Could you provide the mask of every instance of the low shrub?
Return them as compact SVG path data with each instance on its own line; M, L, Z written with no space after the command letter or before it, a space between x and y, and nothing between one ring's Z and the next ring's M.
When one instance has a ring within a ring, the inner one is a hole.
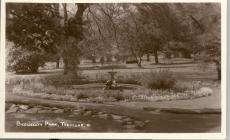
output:
M161 70L157 72L152 71L147 73L145 73L143 74L140 80L141 80L142 85L146 86L147 88L154 89L172 89L174 86L176 82L176 80L173 76L173 73L168 70Z
M124 94L119 91L113 90L108 90L107 92L106 90L104 97L107 98L113 98L117 101L120 101L125 99Z
M75 95L77 98L78 99L85 99L89 97L89 95L81 92Z
M141 76L137 73L133 74L132 74L125 76L127 75L123 76L120 75L119 77L118 75L116 79L118 83L131 84L135 84L139 85L140 83L140 81L138 80L140 77Z
M200 81L187 82L183 81L184 82L176 82L176 83L172 89L174 90L172 91L178 92L182 92L189 91L193 90L191 91L195 91L201 88L202 84Z
M135 62L135 65L138 61L134 58L128 58L130 59L126 60L126 64L134 64Z
M200 96L204 96L208 95L209 96L213 94L213 90L211 88L207 87L203 87L201 88L197 91Z
M100 66L100 69L124 69L128 67L126 65L114 64L112 65L104 65Z
M20 86L24 89L28 90L32 90L36 92L37 92L37 90L43 91L50 88L54 89L62 87L67 87L73 85L77 85L90 83L91 81L82 78L77 75L68 75L56 74L54 75L44 75L38 76L34 75L25 77L17 77L7 78L5 84L6 82L6 87L9 89L11 89L16 86Z

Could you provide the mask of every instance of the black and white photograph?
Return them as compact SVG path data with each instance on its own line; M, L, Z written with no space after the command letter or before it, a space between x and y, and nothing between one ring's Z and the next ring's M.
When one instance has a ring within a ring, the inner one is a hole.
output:
M225 70L225 62L222 49L226 49L223 43L222 26L222 10L223 6L221 2L137 2L113 2L91 3L85 2L77 3L41 2L37 1L25 2L9 2L5 1L2 7L4 24L1 34L4 30L4 38L1 43L4 50L4 87L5 91L4 96L4 133L46 133L50 134L69 133L86 133L141 134L187 133L186 138L190 138L189 134L195 134L211 133L222 134L225 130L223 119L226 106L223 99L226 95L224 86L226 81Z

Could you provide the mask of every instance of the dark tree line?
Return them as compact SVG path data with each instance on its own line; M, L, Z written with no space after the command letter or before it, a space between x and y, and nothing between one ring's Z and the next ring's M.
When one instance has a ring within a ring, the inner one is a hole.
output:
M47 59L47 56L54 56L58 61L62 57L64 64L64 74L72 73L76 75L78 67L81 58L90 58L95 62L96 58L102 56L107 56L109 61L109 57L112 53L118 56L126 55L130 55L134 57L139 67L142 67L143 56L146 55L148 60L150 54L154 55L155 63L160 63L158 57L159 53L165 53L165 56L170 58L172 52L177 52L182 51L184 56L190 58L191 56L195 60L204 63L209 63L211 62L216 64L219 79L221 78L220 47L220 4L214 3L155 3L130 4L120 3L94 4L86 4L82 3L72 4L28 4L24 3L19 4L7 3L6 7L7 27L6 31L7 39L15 44L11 49L10 67L18 72L37 72L39 67L42 66ZM104 60L104 58L99 59Z

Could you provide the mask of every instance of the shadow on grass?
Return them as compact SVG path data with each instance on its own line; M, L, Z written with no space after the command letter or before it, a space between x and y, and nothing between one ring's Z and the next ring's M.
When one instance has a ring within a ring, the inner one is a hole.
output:
M142 66L143 67L124 67L110 68L100 68L99 66L97 67L81 67L78 69L83 70L106 70L115 69L113 70L120 69L118 70L123 69L155 69L170 68L183 68L194 67L192 66L177 66L179 65L175 66L169 65L165 65L159 66L161 65L158 66L157 64L158 67L151 68Z
M192 60L191 62L187 62L175 63L176 62L172 63L157 63L159 64L152 63L149 65L178 65L191 64L195 64Z

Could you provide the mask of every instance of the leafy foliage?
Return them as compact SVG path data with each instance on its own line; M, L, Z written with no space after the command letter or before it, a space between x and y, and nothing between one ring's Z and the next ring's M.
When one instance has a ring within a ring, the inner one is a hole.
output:
M57 9L55 4L22 4L24 3L18 4L13 4L9 3L6 5L7 9L7 25L6 29L7 33L6 35L8 40L13 42L14 44L12 49L9 49L10 53L9 57L10 65L11 69L16 71L16 73L33 73L37 72L39 67L44 65L46 57L46 53L50 53L53 54L57 53L56 43L58 39L56 35L57 31L57 20L58 16L56 12Z
M52 52L56 51L55 49L54 42L58 40L57 36L55 36L55 34L57 30L57 25L58 27L57 20L58 16L55 10L55 5L53 4L7 4L8 13L7 14L7 39L10 41L14 42L15 45L23 47L30 51L35 51L44 50L48 52Z
M172 52L183 52L185 57L191 58L192 56L196 60L208 63L212 62L216 63L218 73L220 73L220 39L220 4L214 3L188 3L184 4L180 3L160 3L124 4L115 3L105 4L52 4L16 4L7 3L7 39L15 43L15 47L19 47L26 48L26 50L39 52L44 51L50 53L60 53L64 61L66 73L76 70L81 57L91 59L95 62L96 59L101 56L108 58L112 56L121 56L125 59L131 56L140 68L141 67L142 57L147 54L153 54L155 57L155 63L158 63L158 53L162 52L168 55Z
M12 47L10 51L8 59L9 61L9 69L15 71L17 73L36 73L38 69L40 66L44 66L45 62L45 54L41 52L31 51L29 51L21 47L16 47L18 48Z

